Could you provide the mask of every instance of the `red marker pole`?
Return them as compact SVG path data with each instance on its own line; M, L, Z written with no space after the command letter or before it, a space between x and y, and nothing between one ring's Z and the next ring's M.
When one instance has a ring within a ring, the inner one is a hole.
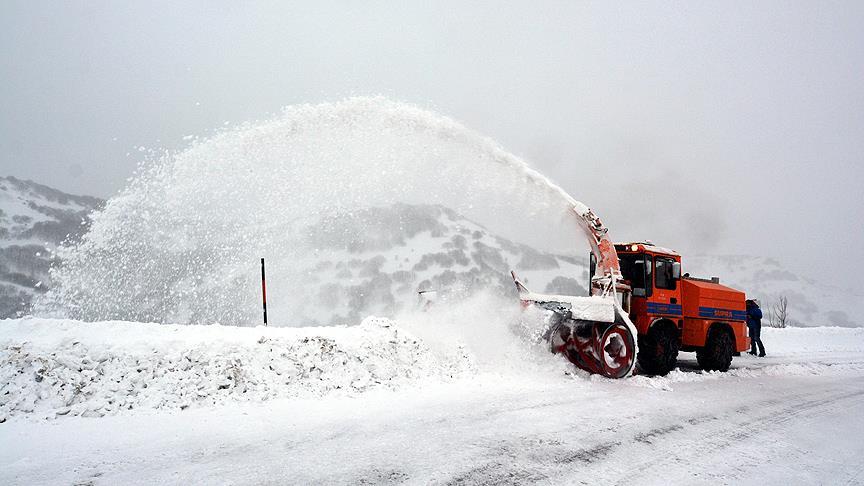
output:
M263 313L264 325L267 326L267 317L266 296L265 269L264 258L261 258L261 269L262 287L262 291Z

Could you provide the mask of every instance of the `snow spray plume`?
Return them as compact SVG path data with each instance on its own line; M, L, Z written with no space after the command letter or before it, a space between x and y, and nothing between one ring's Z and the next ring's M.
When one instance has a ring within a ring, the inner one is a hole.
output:
M560 377L564 371L574 370L564 357L552 358L548 343L543 336L546 326L545 316L534 307L524 312L514 297L480 289L467 298L452 302L444 302L424 311L406 310L395 316L400 327L410 332L435 351L442 355L461 346L470 351L472 359L478 371L514 375L535 375L535 379L546 377Z
M362 228L327 226L327 222L361 209L402 203L446 206L499 234L519 240L519 235L568 235L558 240L562 245L582 241L568 212L572 199L560 188L494 143L452 120L417 107L377 98L352 98L341 102L289 107L273 119L243 125L192 143L185 151L153 159L93 219L91 230L80 242L57 252L64 263L51 272L55 287L37 303L37 314L92 320L122 319L140 321L253 325L260 321L260 287L257 274L259 257L267 257L271 325L308 325L304 316L328 310L322 299L327 282L317 282L313 261L329 251L331 260L350 258L350 249L376 240ZM332 239L344 243L342 250L333 250Z

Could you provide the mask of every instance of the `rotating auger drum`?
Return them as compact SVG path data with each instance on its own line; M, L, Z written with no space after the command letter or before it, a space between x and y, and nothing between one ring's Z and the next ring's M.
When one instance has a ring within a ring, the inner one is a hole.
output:
M612 322L594 321L574 318L570 309L557 302L536 302L538 307L551 311L548 320L548 326L545 336L553 352L562 354L578 367L591 373L598 374L611 378L621 378L627 376L632 370L636 361L635 337L626 323L616 311L616 319Z
M551 351L565 356L576 366L591 373L617 379L627 376L631 373L636 362L636 345L635 334L627 316L622 313L612 298L593 297L545 296L528 292L520 282L514 278L518 289L523 307L535 307L542 312L545 326L543 337L549 343ZM556 300L546 300L545 297L556 298ZM578 311L578 315L574 315L574 306Z

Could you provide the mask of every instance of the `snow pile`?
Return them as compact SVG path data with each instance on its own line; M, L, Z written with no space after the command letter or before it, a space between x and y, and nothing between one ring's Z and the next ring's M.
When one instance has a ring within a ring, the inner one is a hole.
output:
M119 322L82 323L78 321L28 318L0 322L0 417L25 413L48 417L59 415L100 416L133 409L176 409L234 401L258 401L276 398L360 392L374 388L395 388L428 380L448 380L474 372L475 365L461 345L432 349L385 318L367 318L359 326L319 328L254 328L166 325Z

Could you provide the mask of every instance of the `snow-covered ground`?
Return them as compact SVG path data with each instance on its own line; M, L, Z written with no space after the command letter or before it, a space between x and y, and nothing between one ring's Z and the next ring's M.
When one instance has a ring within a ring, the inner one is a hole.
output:
M405 323L409 333L382 319L347 328L283 329L161 326L127 323L84 323L30 319L0 322L5 423L0 424L0 484L383 484L515 484L532 482L563 484L864 484L864 416L864 328L764 329L768 358L736 357L729 373L701 373L692 354L682 352L679 369L664 378L638 377L614 381L578 373L554 356L517 351L519 340L489 339L487 350L470 332L448 342L422 326L422 320ZM53 379L81 379L91 377L77 395L79 407L59 403ZM106 397L131 400L133 408L105 408ZM185 402L175 395L194 389L206 398ZM194 360L196 373L183 369L184 353ZM9 395L36 397L10 406ZM226 373L229 356L243 373ZM320 369L314 376L301 376L312 365ZM297 371L276 374L269 365ZM326 336L332 351L319 351ZM367 386L352 386L354 376Z

